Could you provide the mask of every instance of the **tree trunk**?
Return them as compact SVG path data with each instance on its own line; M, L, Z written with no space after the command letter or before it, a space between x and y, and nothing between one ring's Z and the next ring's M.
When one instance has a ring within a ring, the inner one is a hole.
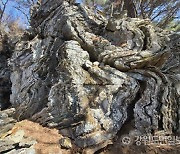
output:
M124 9L127 10L127 16L132 18L136 18L137 17L137 13L136 8L134 4L133 0L124 0Z

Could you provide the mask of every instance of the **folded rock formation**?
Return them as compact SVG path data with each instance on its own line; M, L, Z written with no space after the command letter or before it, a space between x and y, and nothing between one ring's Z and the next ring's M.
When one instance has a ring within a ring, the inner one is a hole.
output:
M120 131L124 124L134 119L134 124L135 130L141 133L154 133L159 131L163 131L171 134L180 131L179 92L180 79L179 50L179 34L171 34L156 27L148 20L133 18L121 18L115 17L108 19L92 9L80 4L72 5L65 1L57 0L44 0L40 6L35 6L32 10L31 24L34 34L25 38L16 46L16 50L11 59L12 75L11 73L12 91L10 99L12 104L16 109L15 117L19 120L28 119L39 123L45 126L58 128L64 135L70 138L79 147L84 148L96 145L102 144L114 138L116 134ZM173 38L178 42L172 46Z

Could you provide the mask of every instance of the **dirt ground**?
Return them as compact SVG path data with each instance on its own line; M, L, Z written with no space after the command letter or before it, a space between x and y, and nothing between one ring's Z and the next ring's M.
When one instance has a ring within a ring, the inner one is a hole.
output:
M57 129L50 129L42 126L36 123L26 120L25 120L15 124L15 125L11 131L12 135L16 133L18 130L22 130L26 133L23 135L28 138L32 138L32 140L36 140L37 142L34 147L34 150L35 148L37 154L78 154L83 153L90 154L93 152L81 152L82 150L74 147L70 150L71 149L65 149L60 147L59 141L63 136L61 135ZM114 144L109 145L106 147L96 152L95 154L180 154L180 145L173 146L167 145L160 146L158 145L135 145L135 143L125 144L122 143L122 137L119 137L122 135L121 133L126 133L129 129L129 125L128 128L124 127L119 135L118 133L117 136L112 143Z

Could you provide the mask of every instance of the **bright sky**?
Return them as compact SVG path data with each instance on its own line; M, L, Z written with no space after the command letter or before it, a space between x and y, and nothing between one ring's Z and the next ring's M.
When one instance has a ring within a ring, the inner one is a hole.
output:
M6 15L10 16L12 19L19 19L20 25L24 25L26 23L27 25L28 22L26 21L28 21L26 17L22 14L23 13L14 8L14 6L17 6L17 2L16 4L15 0L9 0L8 5L7 3L6 10L5 11ZM28 10L26 10L25 11L28 15ZM4 2L7 0L2 0ZM2 7L2 4L1 5Z
M13 7L18 5L17 4L15 1L16 0L9 0L8 4L5 11L7 12L5 13L9 15L13 18L16 19L18 18L21 25L25 25L25 23L27 27L28 22L27 17L24 15L22 15L24 14ZM178 21L180 18L180 11L178 11L177 15L178 17ZM25 10L23 11L27 14L29 14L29 10ZM79 3L83 1L81 0L75 0ZM1 1L5 1L7 0L3 0Z
M16 8L15 10L14 6L17 6L17 4L15 0L9 0L8 4L5 11L6 13L6 14L10 15L13 19L17 19L18 18L20 22L21 25L26 25L27 27L28 22L27 18L22 12L17 10ZM27 14L29 14L29 10L27 9L23 11ZM77 4L78 3L82 2L82 0L76 0ZM4 2L7 0L1 0Z

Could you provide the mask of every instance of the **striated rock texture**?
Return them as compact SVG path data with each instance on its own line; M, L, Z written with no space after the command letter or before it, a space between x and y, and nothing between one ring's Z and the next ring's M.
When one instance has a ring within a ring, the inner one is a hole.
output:
M40 6L35 6L32 10L31 24L34 34L28 35L17 45L16 50L11 59L12 72L11 77L12 87L11 102L16 109L15 117L19 120L28 119L49 127L57 127L63 135L70 138L79 147L83 148L107 143L120 131L124 124L132 120L134 121L134 131L142 133L154 133L161 131L170 134L180 132L179 94L180 75L179 60L179 34L170 34L154 26L149 20L145 20L134 18L121 18L115 17L108 19L92 9L79 4L72 5L65 1L55 0L44 0ZM176 44L173 39L177 41Z

